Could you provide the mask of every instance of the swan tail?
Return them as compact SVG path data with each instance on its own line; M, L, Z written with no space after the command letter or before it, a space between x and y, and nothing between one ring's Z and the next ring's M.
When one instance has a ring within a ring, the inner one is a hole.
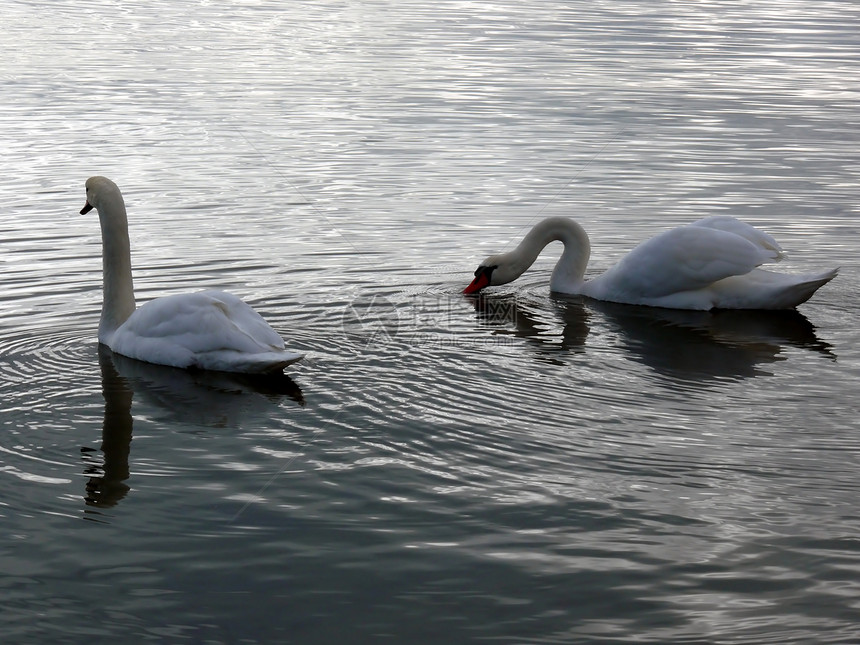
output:
M284 352L265 355L251 356L247 362L247 369L240 370L249 373L272 373L280 371L287 366L302 359L305 354L294 352Z
M802 274L784 274L757 269L743 276L734 276L714 283L708 291L712 309L738 309L783 310L793 309L811 298L814 293L837 275L839 269L833 269L818 273Z
M219 353L211 355L200 354L192 367L200 369L238 373L255 374L272 374L277 373L287 366L302 359L305 354L297 352L267 352L255 354L243 354L239 352Z
M809 300L816 291L835 277L838 273L838 268L815 274L809 274L798 276L791 276L795 278L792 282L781 287L775 296L772 309L788 309L793 308Z
M796 305L807 301L817 290L838 275L838 267L813 276L808 276L808 278L796 285L792 290L797 299Z

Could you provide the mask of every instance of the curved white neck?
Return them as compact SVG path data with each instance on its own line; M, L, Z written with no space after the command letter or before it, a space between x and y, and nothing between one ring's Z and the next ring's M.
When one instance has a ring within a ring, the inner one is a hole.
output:
M531 266L545 247L552 242L561 241L564 245L564 251L553 271L551 282L551 290L571 293L573 285L581 285L590 254L590 243L585 230L573 220L562 217L550 217L535 225L518 246L506 256L510 262L511 280L515 279ZM503 279L509 276L498 276Z
M118 193L105 195L97 207L102 233L103 255L103 302L99 330L99 341L108 345L114 332L136 309L131 268L130 251L126 210L122 196Z

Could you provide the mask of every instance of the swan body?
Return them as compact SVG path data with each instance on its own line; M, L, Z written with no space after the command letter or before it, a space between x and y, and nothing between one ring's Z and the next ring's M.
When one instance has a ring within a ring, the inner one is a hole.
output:
M758 268L761 264L779 261L785 255L778 243L768 234L730 216L713 216L663 232L639 245L606 272L587 281L584 276L590 252L589 239L583 228L568 218L552 217L539 222L512 252L488 257L476 270L474 279L463 293L475 293L488 286L505 284L517 278L531 266L545 246L554 241L562 241L564 250L552 274L550 285L552 291L566 294L581 295L605 301L679 309L701 310L720 309L791 309L809 299L817 289L836 276L838 269L806 274L789 274L773 272Z
M167 296L150 301L138 308L135 302L131 269L127 216L123 198L115 183L105 177L92 177L86 181L86 202L81 215L96 207L98 211L102 233L103 251L103 303L98 335L99 341L118 354L150 363L184 368L246 373L274 373L302 358L304 354L286 351L283 340L256 311L234 295L214 290Z

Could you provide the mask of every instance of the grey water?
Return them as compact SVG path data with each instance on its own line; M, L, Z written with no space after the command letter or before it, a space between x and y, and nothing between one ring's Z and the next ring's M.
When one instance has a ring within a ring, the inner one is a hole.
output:
M5 643L167 642L172 643L860 643L858 227L860 155L860 5L851 2L455 1L190 2L8 2L4 3L0 49L2 173L0 177L0 630ZM482 258L510 247L544 215L574 216L592 236L591 274L605 269L641 240L673 226L714 214L732 214L770 232L788 252L781 271L840 268L840 275L795 312L677 312L552 296L548 288L556 244L520 280L475 299L459 294ZM101 241L95 214L80 217L86 178L99 173L115 179L127 199L137 300L216 286L252 303L305 359L274 381L184 372L114 357L95 341L101 295Z

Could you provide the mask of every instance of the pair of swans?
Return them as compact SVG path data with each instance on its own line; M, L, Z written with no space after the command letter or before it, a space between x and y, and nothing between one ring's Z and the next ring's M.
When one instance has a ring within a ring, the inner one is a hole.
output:
M807 300L816 289L837 275L835 270L813 275L786 275L759 270L757 265L782 257L780 246L768 235L731 217L713 217L665 232L639 246L608 272L591 280L583 280L590 249L587 236L581 226L566 218L549 218L536 225L513 252L488 258L475 273L475 279L464 291L473 294L488 286L505 284L521 276L547 244L560 239L565 249L552 275L551 290L565 293L580 294L601 300L682 309L734 308L739 309L768 309L791 308ZM282 338L256 311L234 295L215 290L157 298L137 308L134 296L126 208L119 188L108 178L96 176L86 181L86 202L80 214L96 209L100 219L103 248L103 303L97 339L116 353L142 361L181 368L247 373L275 373L304 356L286 349Z

